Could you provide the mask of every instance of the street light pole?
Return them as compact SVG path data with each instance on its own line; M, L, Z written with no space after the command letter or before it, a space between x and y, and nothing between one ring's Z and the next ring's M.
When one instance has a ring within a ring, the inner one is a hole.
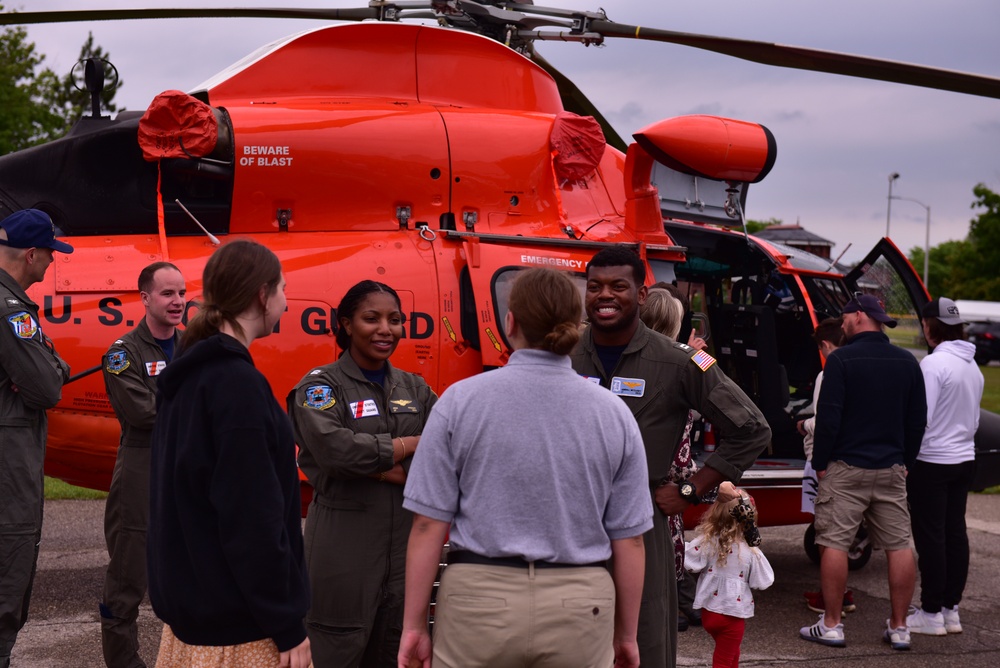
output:
M892 193L892 186L894 181L900 177L900 173L894 172L888 175L888 187L887 210L886 237L889 238L890 228L891 202L893 198Z
M925 242L924 253L923 282L925 287L929 288L929 237L931 218L931 207L916 199L907 197L893 196L889 195L890 204L892 199L907 201L915 203L925 208L926 214Z

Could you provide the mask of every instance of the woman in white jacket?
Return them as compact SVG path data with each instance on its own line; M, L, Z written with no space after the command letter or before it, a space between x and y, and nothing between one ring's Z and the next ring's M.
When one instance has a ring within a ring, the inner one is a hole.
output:
M958 610L966 582L969 562L969 546L965 518L967 496L975 475L974 437L978 427L984 379L974 359L975 346L965 340L964 323L954 302L942 296L922 308L923 330L927 341L934 351L920 362L925 383L928 412L927 425L916 463L906 477L913 535L921 578L920 607L913 609L906 622L910 632L938 636L962 631Z

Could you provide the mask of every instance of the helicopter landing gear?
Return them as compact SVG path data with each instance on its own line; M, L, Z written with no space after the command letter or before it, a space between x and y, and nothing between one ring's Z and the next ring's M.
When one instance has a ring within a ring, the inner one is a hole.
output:
M852 571L859 570L865 566L872 556L873 546L869 539L866 526L862 524L848 552L848 568ZM817 564L821 563L819 546L815 543L815 529L814 524L810 523L805 532L803 542L805 551L810 560Z

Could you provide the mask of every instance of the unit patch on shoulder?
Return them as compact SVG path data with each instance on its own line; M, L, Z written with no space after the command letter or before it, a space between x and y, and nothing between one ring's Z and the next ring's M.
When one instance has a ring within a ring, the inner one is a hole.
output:
M412 400L406 399L400 399L398 400L391 400L389 403L391 404L390 409L393 414L404 413L419 413L418 405L414 405Z
M145 362L146 374L151 377L159 375L168 364L165 360L157 360L159 361Z
M305 400L303 406L321 410L325 410L335 405L336 401L332 395L332 388L327 385L316 385L307 387L305 391Z
M349 405L351 414L357 419L368 417L376 416L380 415L376 402L372 399L367 399L362 401L352 402Z
M127 357L127 352L124 350L120 350L116 351L108 352L106 359L106 370L110 373L117 375L129 368L130 362Z
M620 396L635 397L642 397L644 394L645 384L645 380L640 378L626 378L617 376L612 378L610 388L612 393Z
M716 359L703 351L699 351L689 359L704 372L716 363Z
M38 327L37 323L30 313L23 311L7 317L8 321L12 327L15 335L22 339L32 339L38 331Z

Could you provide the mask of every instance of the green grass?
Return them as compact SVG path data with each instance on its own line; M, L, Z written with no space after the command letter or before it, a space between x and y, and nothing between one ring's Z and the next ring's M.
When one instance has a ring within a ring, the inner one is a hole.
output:
M979 367L983 373L985 381L984 392L981 407L996 413L1000 413L1000 367L995 366Z
M44 495L46 500L86 499L84 500L99 499L104 499L108 496L106 492L99 491L75 486L69 484L61 480L46 476L44 482Z
M887 327L883 330L889 338L891 343L898 346L906 348L926 348L921 329L918 321L899 318L899 323L897 327L893 328Z

